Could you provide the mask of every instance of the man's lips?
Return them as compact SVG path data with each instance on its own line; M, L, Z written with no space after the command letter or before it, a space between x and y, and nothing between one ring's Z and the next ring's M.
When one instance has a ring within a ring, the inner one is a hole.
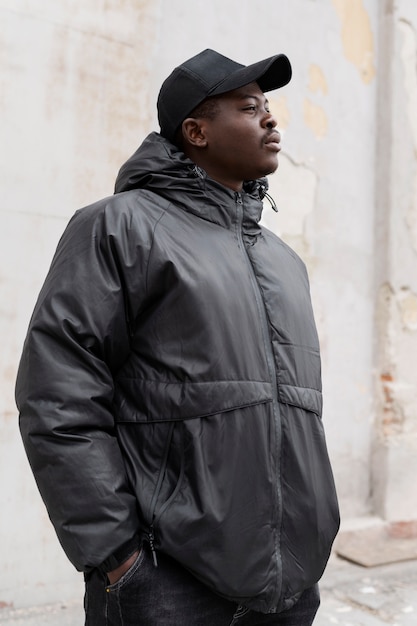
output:
M280 142L281 138L278 132L273 132L272 134L268 135L264 141L264 144L270 148L272 150L278 152L282 149L281 148Z

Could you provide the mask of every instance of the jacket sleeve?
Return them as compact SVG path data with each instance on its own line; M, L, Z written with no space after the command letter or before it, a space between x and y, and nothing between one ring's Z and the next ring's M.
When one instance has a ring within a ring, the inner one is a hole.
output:
M20 428L26 451L39 489L59 539L70 561L82 572L96 566L108 571L114 568L137 548L139 524L135 498L130 489L116 434L112 407L114 374L129 355L129 338L123 270L126 260L122 258L124 246L129 247L128 220L124 218L125 230L120 226L124 216L118 218L117 228L107 220L105 210L90 207L77 213L69 224L59 244L49 272L36 304L23 349L16 386L16 399L20 414Z

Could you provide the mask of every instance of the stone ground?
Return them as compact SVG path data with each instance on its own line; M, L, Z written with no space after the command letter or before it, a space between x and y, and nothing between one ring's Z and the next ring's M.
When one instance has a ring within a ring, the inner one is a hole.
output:
M417 560L397 562L392 564L366 568L332 556L321 583L322 604L313 626L329 626L333 625L344 626L417 626Z
M332 555L327 569L321 582L322 604L313 626L417 626L417 560L408 561L368 568L362 567ZM78 603L74 604L35 607L26 609L0 609L0 626L84 626L82 606Z

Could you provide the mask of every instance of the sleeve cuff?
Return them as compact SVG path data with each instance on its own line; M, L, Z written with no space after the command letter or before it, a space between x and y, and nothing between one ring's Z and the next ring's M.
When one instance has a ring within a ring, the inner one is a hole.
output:
M137 550L140 545L140 539L137 533L130 541L124 544L119 548L103 562L98 568L98 569L104 573L106 573L115 569L125 561Z

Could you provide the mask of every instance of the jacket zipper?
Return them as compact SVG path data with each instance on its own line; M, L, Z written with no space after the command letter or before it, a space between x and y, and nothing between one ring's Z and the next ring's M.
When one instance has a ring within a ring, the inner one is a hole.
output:
M161 465L157 483L151 502L150 509L150 520L151 520L147 534L148 541L152 556L154 566L158 568L158 563L155 544L156 538L155 534L158 521L176 495L181 486L184 472L184 450L183 441L181 438L181 463L177 483L174 489L165 502L160 507L157 511L158 498L160 494L163 482L168 461L169 452L171 448L173 433L176 422L171 421L165 447L163 460Z
M276 466L277 480L275 493L277 501L277 522L275 547L279 578L278 583L279 592L278 598L281 592L282 582L282 566L280 552L280 537L282 521L282 495L280 487L281 475L281 426L280 411L278 401L278 391L276 379L276 369L272 346L270 338L268 320L264 302L260 287L243 239L242 231L243 227L243 199L241 193L236 192L235 197L237 212L237 233L238 243L249 269L257 306L261 323L266 358L270 377L272 383L273 403L272 401L275 431L275 449L274 454ZM274 609L270 612L275 612Z
M156 510L158 498L161 490L164 477L167 465L169 452L171 444L173 431L175 422L171 422L166 442L163 459L161 465L156 486L153 495L150 506L150 523L148 533L147 533L149 545L151 550L154 566L158 567L157 557L154 543L155 541L155 530Z

